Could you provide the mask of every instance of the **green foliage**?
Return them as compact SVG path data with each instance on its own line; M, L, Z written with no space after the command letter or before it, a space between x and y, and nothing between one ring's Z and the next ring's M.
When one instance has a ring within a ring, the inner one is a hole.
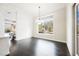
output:
M47 32L48 33L52 33L53 31L53 22L51 21L47 22L45 22L38 25L38 27L39 33L43 33Z
M9 29L5 29L6 34L7 33L11 32L11 30Z

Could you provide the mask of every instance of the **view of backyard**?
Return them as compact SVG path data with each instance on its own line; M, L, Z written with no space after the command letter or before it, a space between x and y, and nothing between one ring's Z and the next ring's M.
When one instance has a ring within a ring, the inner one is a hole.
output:
M52 34L53 32L53 21L51 17L49 18L47 18L39 20L37 27L38 25L38 33L45 33Z

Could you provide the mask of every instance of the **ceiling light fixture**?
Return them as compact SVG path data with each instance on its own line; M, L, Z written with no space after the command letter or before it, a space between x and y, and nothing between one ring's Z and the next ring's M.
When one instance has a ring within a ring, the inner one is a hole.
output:
M40 19L40 6L38 7L39 11L39 21Z

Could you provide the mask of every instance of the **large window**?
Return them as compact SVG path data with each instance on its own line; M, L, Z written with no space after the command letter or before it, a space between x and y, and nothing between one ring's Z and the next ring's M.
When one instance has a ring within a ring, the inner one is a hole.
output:
M39 19L41 20L37 20L37 27L38 25L37 29L38 27L38 33L45 33L52 34L53 32L53 17L51 16L46 16L48 17L43 17Z
M5 20L5 33L14 32L15 34L16 22L16 21Z
M16 12L8 11L10 12L6 12L5 15L5 33L10 33L11 32L15 33L16 27Z

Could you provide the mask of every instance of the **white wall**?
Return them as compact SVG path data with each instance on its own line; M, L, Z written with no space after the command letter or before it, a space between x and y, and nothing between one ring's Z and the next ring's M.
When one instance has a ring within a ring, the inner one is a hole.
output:
M34 26L33 30L34 28L33 37L45 38L46 39L62 42L65 42L66 44L66 8L64 7L60 9L58 9L52 13L54 21L53 19L53 34L41 34L37 33L37 28L35 23ZM35 21L37 19L34 19L34 23ZM47 15L48 15L48 14L47 13ZM50 14L49 13L49 15L50 15Z
M27 10L27 13L25 9L22 9L26 7L23 7L23 8L18 5L16 11L17 9L17 13L16 17L17 15L16 26L16 40L19 40L28 38L32 37L32 31L33 23L32 25L33 21L31 15L30 16Z
M73 6L72 8L73 4L68 4L67 7L67 44L70 54L73 55L75 54L75 50L73 49L75 49L74 45L76 44L74 44L75 36L74 38L75 34L74 32L75 26L74 28L75 23L74 25L75 21L73 18Z
M17 19L17 23L16 28L17 26L16 30L16 34L17 38L16 39L18 40L27 38L32 37L32 26L33 28L32 22L32 20L33 22L32 17L28 16L27 13L26 13L22 10L18 10Z

